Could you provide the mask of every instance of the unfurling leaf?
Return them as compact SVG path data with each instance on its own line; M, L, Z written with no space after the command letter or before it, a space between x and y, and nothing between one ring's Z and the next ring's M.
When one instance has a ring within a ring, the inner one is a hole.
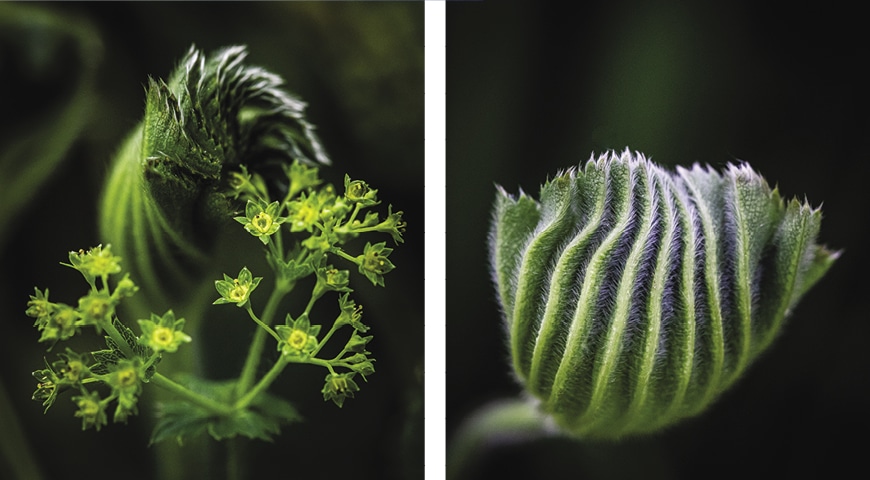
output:
M839 254L816 244L821 212L795 200L787 202L747 165L731 165L722 173L700 166L668 172L638 154L609 153L557 176L542 187L539 201L521 193L517 198L498 190L490 236L491 264L508 332L515 374L564 432L581 437L613 438L652 431L702 411L743 373L749 364L772 342L797 301L827 270Z

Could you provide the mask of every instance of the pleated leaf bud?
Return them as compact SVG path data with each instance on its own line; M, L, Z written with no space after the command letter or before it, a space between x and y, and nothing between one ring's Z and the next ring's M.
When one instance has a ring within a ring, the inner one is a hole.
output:
M221 48L208 55L192 46L166 80L148 79L144 117L124 142L113 161L100 204L100 234L110 241L123 258L132 260L131 271L151 296L170 296L175 292L186 292L198 277L202 266L209 263L210 250L221 227L239 211L245 211L245 205L237 200L240 190L282 199L289 188L286 172L295 161L310 165L327 165L330 161L312 125L305 117L306 103L284 89L284 79L260 67L248 64L246 47L237 45ZM272 217L257 219L263 228L261 240L267 243Z
M822 212L796 200L787 201L747 164L730 165L721 172L699 165L671 172L628 150L620 154L611 151L577 168L563 172L542 186L539 201L521 192L515 197L498 188L490 234L491 265L504 317L516 377L544 413L566 434L586 438L615 438L652 431L701 412L741 376L756 357L770 345L802 295L821 278L839 255L816 243Z

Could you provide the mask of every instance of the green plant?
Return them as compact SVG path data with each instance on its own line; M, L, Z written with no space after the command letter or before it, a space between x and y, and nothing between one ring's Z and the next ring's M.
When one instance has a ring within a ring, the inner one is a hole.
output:
M730 166L722 173L700 166L670 172L627 150L621 154L611 152L556 176L541 187L540 201L522 193L515 197L498 188L490 236L491 266L508 333L513 370L529 399L503 403L482 413L459 440L458 456L481 436L508 431L544 434L554 431L581 439L616 439L656 431L704 411L769 346L804 293L821 278L839 255L816 243L822 212L796 200L786 201L746 164Z
M48 291L37 288L26 309L50 350L89 329L104 337L104 346L83 349L67 347L33 375L38 383L33 398L48 408L69 391L84 428L100 429L110 420L123 423L138 412L140 395L152 385L165 392L151 441L187 440L207 434L218 440L240 436L267 440L300 416L290 402L267 391L290 365L305 364L321 367L327 372L319 394L339 407L360 390L360 383L375 373L375 361L367 347L372 338L362 320L362 306L353 301L350 266L374 285L384 286L384 276L395 268L385 241L361 243L363 237L389 236L395 244L401 243L405 225L400 211L377 212L378 191L365 182L345 175L343 193L319 178L320 165L331 163L304 114L305 103L281 89L283 80L261 68L245 65L245 48L237 46L221 49L208 56L192 47L167 81L149 80L144 119L123 144L114 162L101 203L101 229L107 244L70 253L67 265L81 273L89 288L74 304L50 300ZM203 378L189 352L201 340L205 311L236 308L239 320L252 322L254 333L237 377L216 381ZM218 241L228 231L246 232L242 248L261 250L269 271L257 272L237 263L238 275L209 278ZM281 301L290 296L305 300L299 311L284 311ZM263 284L272 288L263 302ZM272 364L264 371L259 364L268 359ZM332 301L332 308L319 307L326 300ZM181 356L185 361L170 362L172 356Z

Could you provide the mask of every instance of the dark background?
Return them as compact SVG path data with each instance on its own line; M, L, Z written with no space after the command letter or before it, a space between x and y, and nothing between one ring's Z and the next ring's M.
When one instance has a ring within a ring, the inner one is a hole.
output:
M586 443L555 439L493 449L479 455L479 466L463 478L797 478L836 478L865 468L870 390L867 298L868 164L868 41L860 12L829 3L784 8L758 7L758 2L598 2L449 2L447 6L447 445L463 419L490 400L517 395L487 262L486 233L496 185L537 195L540 184L559 170L574 166L607 149L637 149L665 166L707 163L719 168L736 159L747 161L788 198L796 196L824 209L820 242L845 251L831 270L801 301L774 345L704 414L654 435L617 443Z
M344 174L363 179L379 190L379 198L404 212L408 226L404 242L390 256L397 268L386 277L386 289L372 287L363 277L352 273L357 303L364 305L364 318L375 338L370 345L378 371L342 409L323 401L320 391L326 373L319 368L288 368L271 391L291 400L307 420L285 428L273 443L248 442L248 478L279 472L279 478L422 478L423 438L423 3L324 3L246 2L148 3L0 4L0 17L5 16L0 35L0 156L11 154L8 146L23 140L29 149L58 140L45 130L71 96L84 64L94 64L92 108L80 116L76 137L46 180L32 188L29 202L0 218L0 286L0 391L3 398L0 434L15 459L30 451L45 479L119 476L131 479L155 478L161 458L154 447L148 447L152 411L143 397L139 415L123 425L110 424L99 431L83 431L68 395L62 395L48 413L30 398L37 385L30 372L44 367L43 355L54 361L24 311L34 286L50 288L52 300L73 303L87 286L77 273L58 264L67 260L67 252L101 243L95 224L97 198L111 158L130 129L142 118L147 76L166 77L193 42L206 52L231 44L249 45L248 63L262 66L286 79L287 88L310 104L307 111L334 163L320 175L341 189ZM215 378L238 373L253 325L232 308L215 309L210 338L197 338L202 346L217 338L206 353L206 371ZM223 478L224 454L219 445L198 478ZM33 9L33 18L49 12L63 28L43 27L26 19L10 23L23 9ZM98 45L81 58L68 29L82 31ZM26 180L6 163L0 191ZM234 275L242 266L240 258L225 258L223 270ZM0 454L0 478L11 478L9 457ZM194 449L183 450L193 464L199 460ZM261 259L259 241L247 244ZM25 156L16 160L24 164L34 160ZM11 428L16 421L22 433Z

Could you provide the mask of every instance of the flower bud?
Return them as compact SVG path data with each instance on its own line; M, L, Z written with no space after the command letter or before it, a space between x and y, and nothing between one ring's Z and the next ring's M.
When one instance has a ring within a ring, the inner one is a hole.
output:
M565 433L581 437L613 438L655 430L702 411L741 374L770 343L801 296L825 273L838 255L815 243L821 221L821 211L794 200L787 202L747 165L731 165L722 173L700 166L670 172L627 150L620 155L610 152L553 178L542 187L539 202L523 193L516 197L498 190L490 234L491 265L508 333L514 372L522 385Z
M207 264L218 231L234 213L245 207L237 199L241 187L256 192L261 185L275 198L284 198L288 188L286 176L279 167L301 161L313 165L331 163L312 126L305 117L305 102L285 91L281 77L246 63L246 47L230 46L208 55L192 47L166 81L150 79L147 87L144 118L122 145L112 164L101 201L100 227L102 236L111 242L123 258L133 260L128 268L146 292L164 301L175 292L185 292ZM262 235L270 234L273 218L260 217L251 224L262 228Z

